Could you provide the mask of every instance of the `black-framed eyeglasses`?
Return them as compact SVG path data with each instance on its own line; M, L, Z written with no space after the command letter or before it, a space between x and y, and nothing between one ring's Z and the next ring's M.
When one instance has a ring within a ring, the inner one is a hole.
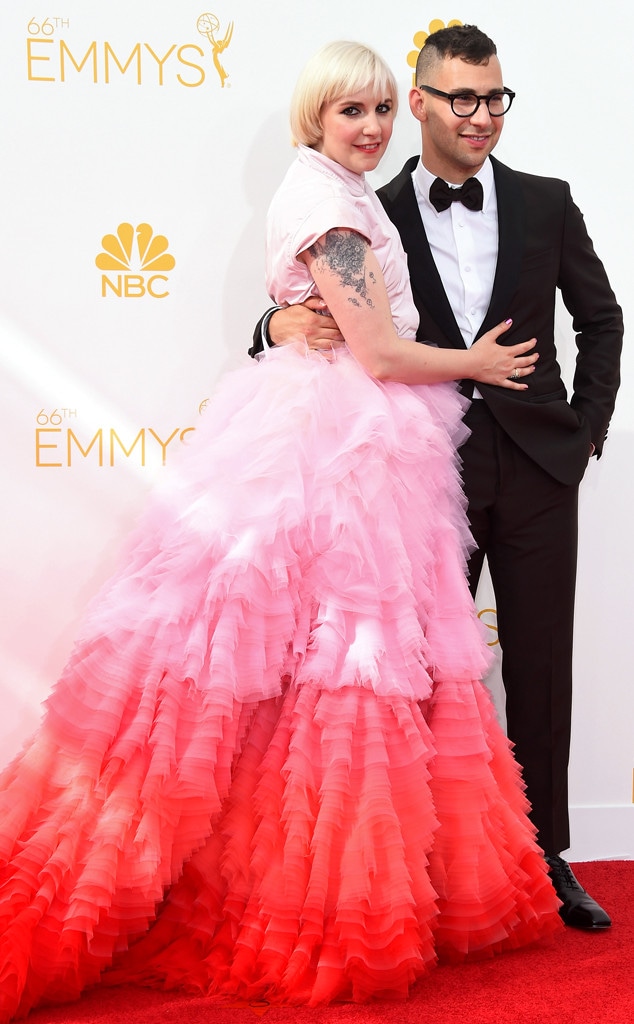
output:
M515 97L516 93L505 87L502 91L486 95L478 95L470 92L454 93L447 93L426 85L422 85L417 88L431 94L449 100L452 111L457 117L470 117L474 115L482 102L486 103L491 117L499 117L508 112Z

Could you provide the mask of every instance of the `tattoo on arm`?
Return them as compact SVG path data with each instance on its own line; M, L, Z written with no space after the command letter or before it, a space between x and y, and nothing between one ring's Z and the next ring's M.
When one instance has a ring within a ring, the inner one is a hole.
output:
M308 248L311 255L338 277L342 287L351 287L356 294L348 299L355 306L361 306L360 298L373 309L373 303L368 291L368 279L366 279L365 260L368 244L364 238L355 232L336 229L326 232L324 244L317 242ZM371 271L368 276L370 283L376 283L376 276Z

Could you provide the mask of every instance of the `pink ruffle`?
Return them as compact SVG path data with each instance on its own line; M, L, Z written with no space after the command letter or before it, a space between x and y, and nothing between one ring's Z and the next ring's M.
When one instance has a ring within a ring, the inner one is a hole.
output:
M298 349L288 349L226 377L182 465L150 507L128 545L121 569L93 603L70 661L49 700L41 729L0 779L0 1020L26 1012L35 1004L73 999L116 960L107 977L223 995L238 993L297 1003L403 995L437 958L458 959L528 943L558 927L557 903L533 837L515 765L479 679L487 667L487 652L463 576L468 538L455 456L462 407L453 387L410 388L376 383L344 352L331 362Z

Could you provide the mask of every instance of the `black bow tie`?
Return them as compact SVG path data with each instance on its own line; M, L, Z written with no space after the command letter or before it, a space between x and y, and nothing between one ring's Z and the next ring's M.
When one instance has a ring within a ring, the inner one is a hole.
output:
M481 210L483 206L483 190L480 181L473 177L467 179L461 187L452 188L442 179L437 177L430 186L429 197L430 201L437 211L441 212L449 208L452 202L459 201L469 210Z

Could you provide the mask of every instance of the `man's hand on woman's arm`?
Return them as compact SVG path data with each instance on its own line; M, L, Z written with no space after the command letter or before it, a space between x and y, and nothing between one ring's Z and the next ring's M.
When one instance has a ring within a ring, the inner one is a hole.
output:
M299 339L305 340L309 348L320 350L342 346L345 341L322 299L315 297L307 299L305 303L286 307L276 311L271 315L268 325L268 335L271 344L278 346L290 343Z

